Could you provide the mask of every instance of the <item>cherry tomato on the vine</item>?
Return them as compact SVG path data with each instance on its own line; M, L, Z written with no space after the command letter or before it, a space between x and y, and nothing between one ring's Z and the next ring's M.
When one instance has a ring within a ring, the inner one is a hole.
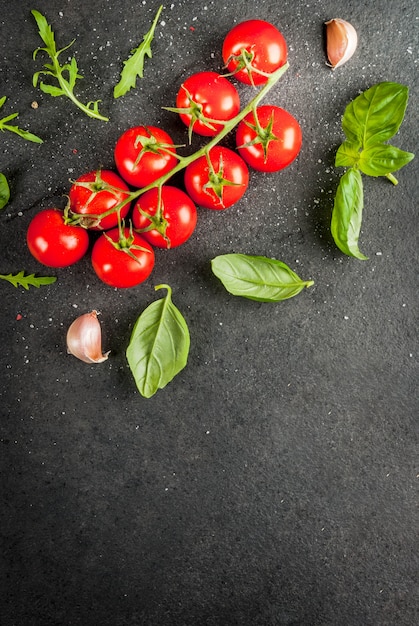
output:
M118 226L118 215L116 211L111 212L117 205L127 198L129 189L126 183L117 174L110 170L98 170L86 173L79 177L72 185L69 192L69 207L72 212L85 216L98 216L96 217L80 217L80 224L94 230L104 230ZM128 202L119 211L121 219L125 217L129 211L130 203ZM109 213L101 218L99 217L104 213Z
M150 229L140 233L153 246L164 248L171 248L181 245L193 234L197 221L197 213L196 206L186 193L175 187L163 184L160 195L158 188L153 188L141 195L134 206L132 219L134 227L139 230Z
M283 169L292 163L299 153L302 145L302 131L299 123L290 113L280 107L273 105L264 105L256 108L256 120L253 112L249 113L237 126L236 135L236 143L240 154L247 163L254 169L266 172L273 172Z
M137 126L128 129L120 136L115 146L114 157L117 169L121 177L130 185L137 187L144 187L154 182L162 176L169 173L177 164L176 149L170 136L162 129L152 126Z
M155 259L153 248L143 237L127 228L122 229L122 235L117 227L101 234L93 246L91 259L93 268L97 275L104 283L117 288L127 288L135 286L145 281L153 270Z
M242 197L247 189L249 180L249 174L247 166L243 159L231 149L217 145L210 150L208 156L204 155L188 165L185 170L185 186L188 194L196 204L210 209L223 210L235 203Z
M227 121L235 117L240 112L240 99L236 88L228 79L212 71L204 71L192 75L185 80L178 91L176 102L176 108L186 110L179 113L181 120L194 132L203 136L214 136L223 129L223 125L215 122L220 121Z
M89 237L87 231L82 227L65 223L64 211L54 208L52 209L45 209L36 214L29 224L26 237L28 248L32 255L42 264L51 267L65 267L73 264L80 260L86 253L89 245Z
M239 23L230 30L223 42L222 56L229 72L233 73L236 79L246 84L260 85L267 82L268 76L260 73L271 74L285 64L287 60L287 45L283 36L275 26L263 20L253 19Z

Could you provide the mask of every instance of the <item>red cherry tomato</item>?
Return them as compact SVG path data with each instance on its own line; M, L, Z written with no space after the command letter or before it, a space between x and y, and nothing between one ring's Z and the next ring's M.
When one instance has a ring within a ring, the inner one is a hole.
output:
M129 129L122 134L115 145L114 156L117 169L121 177L130 185L137 187L144 187L152 183L162 176L169 173L177 164L176 149L170 136L160 128L152 126L137 126Z
M249 180L249 175L247 165L237 153L223 146L214 146L209 153L209 158L202 156L187 166L185 172L185 186L188 194L196 204L206 208L220 210L228 208L242 197L247 189Z
M94 244L91 257L93 268L99 278L105 283L113 287L122 288L127 288L135 286L145 281L152 272L155 260L153 248L146 240L135 232L131 234L128 228L123 229L123 239L121 243L119 229L116 228L101 234Z
M107 213L113 209L121 202L128 197L129 188L119 175L109 170L99 170L86 173L79 177L71 187L69 193L70 210L83 216L88 215L98 216L97 219L87 217L81 219L82 226L96 230L104 230L118 226L118 215L116 210L101 218L100 215ZM120 209L120 217L124 218L127 214L129 210L130 204L128 203Z
M34 257L42 264L51 267L65 267L73 264L80 260L86 253L89 245L89 237L87 231L82 227L65 223L64 212L58 209L45 209L36 214L29 224L26 237L29 250Z
M179 113L181 120L197 134L205 136L214 136L223 129L223 125L215 122L220 121L228 121L237 115L240 110L240 99L236 88L224 77L214 72L208 71L194 74L185 80L178 92L175 106L180 109L190 109L189 113Z
M133 224L136 229L141 230L152 227L140 234L152 245L163 248L171 248L181 245L193 234L197 221L197 211L195 205L186 193L179 189L168 185L162 185L160 200L158 188L153 188L141 195L133 209Z
M258 85L266 83L268 77L260 73L271 74L285 64L287 59L287 45L283 36L277 28L268 22L262 20L254 19L242 22L233 27L227 35L223 43L222 56L229 72L234 73L236 79L244 83ZM245 63L242 56L245 55ZM247 62L251 67L246 66Z
M236 143L240 154L250 167L260 171L271 172L280 170L291 164L299 153L302 145L302 131L298 122L288 111L273 105L264 105L256 109L257 122L252 111L239 124L236 131Z

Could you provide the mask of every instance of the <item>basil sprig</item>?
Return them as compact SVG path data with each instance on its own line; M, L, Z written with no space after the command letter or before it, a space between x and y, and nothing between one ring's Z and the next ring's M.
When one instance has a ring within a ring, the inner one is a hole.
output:
M126 353L128 363L135 380L138 389L142 396L149 398L165 386L186 366L190 347L190 336L186 321L171 299L172 289L167 285L163 284L155 287L156 291L162 288L168 289L165 297L154 302L147 307L136 321Z
M363 260L368 258L359 250L358 241L362 223L363 197L363 185L361 173L372 177L385 176L394 184L399 183L392 173L403 167L414 158L414 154L402 150L385 142L396 134L404 118L409 92L406 86L392 82L383 82L375 85L358 96L346 107L342 120L342 126L346 139L337 150L335 162L335 166L350 168L341 176L334 201L331 224L331 232L335 242L341 251L348 255Z
M278 302L295 296L304 288L313 285L313 281L303 281L283 262L262 256L251 256L243 254L226 254L215 257L211 262L212 271L220 279L227 291L234 295L262 302Z

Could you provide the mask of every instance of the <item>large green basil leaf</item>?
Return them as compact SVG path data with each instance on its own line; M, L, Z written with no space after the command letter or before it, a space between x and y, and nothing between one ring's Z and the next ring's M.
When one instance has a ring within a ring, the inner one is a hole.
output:
M10 196L10 190L8 182L4 174L0 172L0 209L4 208L7 204L9 202Z
M314 281L302 281L287 265L280 261L261 256L250 256L242 254L225 254L214 258L211 263L213 273L220 279L224 286L231 294L262 302L275 302L287 299L296 295L304 288L312 285Z
M361 152L358 165L360 170L367 175L372 176L385 176L400 169L408 163L414 158L414 154L409 152L404 151L396 147L386 144L380 144L368 147Z
M342 128L348 140L359 144L364 148L383 142L394 136L403 120L408 99L409 87L393 82L382 82L365 91L356 98L346 107L342 121Z
M339 147L336 154L335 163L335 167L351 167L355 165L358 161L360 156L359 148L360 148L359 144L351 142L346 139Z
M159 285L155 289L166 288L167 292L166 297L154 302L147 307L136 321L126 353L128 363L139 391L144 397L149 398L169 383L186 365L189 353L190 341L189 331L185 320L180 312L173 303L171 297L171 288L167 285Z
M341 178L339 183L334 202L331 224L331 232L336 244L343 253L357 258L361 260L368 259L360 251L358 247L358 242L362 221L363 199L363 190L362 177L358 169L349 169Z

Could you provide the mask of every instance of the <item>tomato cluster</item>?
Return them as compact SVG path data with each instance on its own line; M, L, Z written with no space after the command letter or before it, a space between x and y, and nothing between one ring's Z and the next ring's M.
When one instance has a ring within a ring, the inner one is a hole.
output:
M127 129L117 140L114 151L115 171L101 169L83 174L70 187L66 210L48 209L39 212L31 221L27 233L27 244L32 255L40 262L51 267L63 267L75 263L87 253L90 242L88 230L95 235L91 255L93 269L101 280L114 287L131 287L145 281L152 271L155 263L154 247L171 248L181 245L191 237L197 222L197 206L215 210L224 210L239 201L247 190L249 179L248 167L265 172L274 172L287 167L297 156L301 148L302 136L300 125L292 115L280 107L272 105L255 106L245 117L238 118L241 109L239 93L228 77L232 74L240 82L253 86L265 84L272 73L284 66L287 60L287 47L284 37L273 25L261 20L248 20L237 25L227 35L223 44L222 55L229 74L222 75L209 71L202 71L188 77L179 88L176 99L176 108L170 108L188 128L189 142L194 134L214 138L207 146L188 157L178 156L177 147L168 133L156 126L139 125ZM217 136L231 120L235 129L236 150L217 144ZM184 172L184 191L168 183L174 173Z

